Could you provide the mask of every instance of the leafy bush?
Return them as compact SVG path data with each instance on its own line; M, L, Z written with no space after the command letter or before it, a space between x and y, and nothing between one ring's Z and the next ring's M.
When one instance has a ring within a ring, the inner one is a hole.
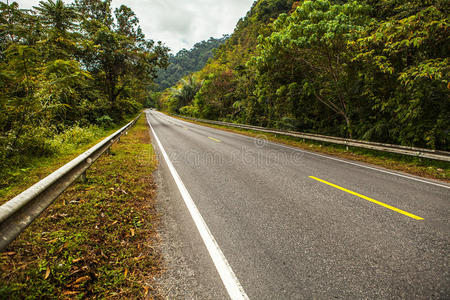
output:
M191 105L189 106L185 106L179 109L180 113L180 114L189 116L194 117L198 117L199 114L197 108Z
M105 130L99 126L93 125L82 127L77 125L68 128L56 135L53 128L37 127L28 127L26 133L13 140L12 137L0 138L0 192L8 187L22 178L26 177L29 170L32 166L40 164L43 158L50 157L62 154L70 154L75 152L81 147L94 141L105 135ZM14 145L11 145L11 140L15 141Z
M96 118L96 123L101 126L105 128L112 127L114 123L112 118L108 115L103 115L102 117Z
M92 125L83 128L76 125L61 133L54 136L50 143L55 153L68 153L72 152L78 148L95 140L104 135L105 131L100 127L96 125ZM113 120L109 117L105 116L111 120Z

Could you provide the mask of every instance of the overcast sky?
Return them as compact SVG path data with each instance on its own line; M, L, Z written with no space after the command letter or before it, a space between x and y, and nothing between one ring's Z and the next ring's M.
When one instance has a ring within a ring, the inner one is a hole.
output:
M128 6L133 9L140 21L141 26L147 38L164 42L175 53L184 48L190 49L197 42L208 39L210 37L220 37L225 34L231 34L239 18L243 17L250 8L254 0L112 0L113 7L117 7L123 4ZM30 8L38 5L39 0L15 0L19 5L20 8ZM73 1L65 0L66 4Z

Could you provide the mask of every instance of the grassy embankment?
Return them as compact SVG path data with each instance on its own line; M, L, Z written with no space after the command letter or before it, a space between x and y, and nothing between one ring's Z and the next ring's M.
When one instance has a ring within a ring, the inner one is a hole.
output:
M155 186L152 179L152 172L156 167L156 158L151 145L145 116L142 116L135 127L111 148L111 155L103 155L88 171L87 183L77 182L67 190L29 227L4 251L0 255L0 298L16 299L31 298L78 298L89 297L122 299L131 298L158 297L153 287L153 277L160 272L160 255L153 247L158 238L155 229L158 219L154 206L155 194Z
M348 149L344 146L321 142L317 142L310 140L305 140L298 138L287 136L278 135L251 130L193 121L173 116L171 116L185 121L244 135L261 138L265 138L270 141L288 145L311 151L327 154L347 159L368 163L390 169L428 178L442 180L448 182L450 181L450 163L428 159L420 158L397 154L378 151L353 147L349 147Z
M86 127L86 128L75 127L59 135L55 136L52 140L48 142L53 150L53 152L47 156L31 157L23 157L20 165L12 165L6 170L0 170L0 204L4 203L43 178L90 148L121 127L118 125L113 128L105 129L95 126Z

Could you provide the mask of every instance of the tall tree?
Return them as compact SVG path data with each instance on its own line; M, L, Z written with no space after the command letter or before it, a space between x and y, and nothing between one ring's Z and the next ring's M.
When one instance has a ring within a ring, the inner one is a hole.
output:
M347 43L358 38L358 33L364 31L369 22L368 13L368 7L357 2L351 2L341 5L334 5L328 1L306 1L301 5L290 15L282 14L274 24L274 31L271 36L261 42L260 46L262 55L253 59L262 73L274 70L272 64L279 60L290 60L290 66L285 67L291 70L286 74L291 76L283 80L290 83L297 82L303 87L302 93L309 94L326 106L333 112L341 116L345 121L348 136L352 138L352 128L351 121L352 105L351 101L354 96L350 94L352 82L349 65L351 58L347 49ZM308 76L293 76L298 72Z
M77 0L74 5L66 4L61 0L44 0L31 10L21 10L16 2L0 2L0 181L0 187L4 184L3 179L14 173L15 168L21 168L29 158L44 155L49 155L57 151L52 144L52 138L74 126L120 122L129 115L139 110L147 99L149 91L156 73L156 67L164 67L167 62L167 49L161 44L146 39L139 27L139 23L133 11L125 6L120 7L113 16L109 0Z
M139 21L132 10L123 5L115 11L115 18L118 24L111 24L112 14L110 8L109 1L76 1L80 10L89 12L84 18L82 22L83 29L89 37L90 43L86 48L83 57L84 64L98 82L97 86L103 86L108 101L113 107L117 107L117 99L122 94L133 84L139 83L143 86L150 84L156 76L156 67L164 68L167 64L168 54L168 49L160 43L156 43L151 40L146 40L139 26ZM104 23L100 21L93 16L103 16Z

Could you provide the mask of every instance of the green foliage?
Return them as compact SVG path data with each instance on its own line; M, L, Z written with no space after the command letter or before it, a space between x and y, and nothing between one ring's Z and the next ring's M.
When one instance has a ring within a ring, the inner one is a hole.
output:
M30 170L36 167L44 165L54 160L54 156L63 157L73 154L82 154L79 150L94 142L98 142L100 138L105 136L111 131L107 131L102 127L95 125L90 125L81 127L78 125L64 128L60 133L55 134L51 128L43 127L29 127L25 128L25 134L21 135L16 141L16 148L24 150L20 152L11 152L7 161L9 165L4 162L4 168L0 170L0 198L13 187L24 182L28 182L29 174ZM4 155L1 159L6 161L6 157ZM33 178L31 181L39 178ZM10 166L16 166L15 168Z
M63 154L65 153L69 153L74 150L97 139L102 136L105 132L102 128L96 125L92 125L85 127L81 127L76 125L66 129L62 132L54 136L50 142L50 146L51 145L55 152ZM112 124L112 119L107 116L102 116L99 121L104 123L105 127Z
M450 112L449 87L450 62L448 58L448 47L450 40L448 35L450 10L444 1L429 1L425 3L413 3L396 6L396 14L386 20L379 21L372 26L372 30L355 42L349 44L351 49L356 49L357 53L353 60L363 66L359 76L364 80L363 92L373 103L373 110L378 116L377 123L388 124L389 129L387 134L389 139L401 144L427 146L432 148L449 149L449 134L450 122L448 117Z
M71 133L73 128L79 128L78 133L82 136L82 127L91 132L91 124L110 127L140 110L148 97L148 93L154 86L153 80L156 76L156 68L162 68L167 65L168 49L161 44L145 38L139 26L139 22L131 8L122 6L112 13L109 0L78 0L72 5L65 4L62 0L43 0L32 10L21 10L16 2L9 4L0 2L0 171L0 178L24 166L33 157L48 156L59 152L53 145L67 129Z
M209 40L200 42L195 44L192 49L188 50L184 49L180 50L176 55L169 55L169 64L167 69L159 69L155 83L159 84L158 90L162 91L174 85L182 78L191 73L198 71L203 68L210 58L212 58L216 49L225 42L228 37L229 36L225 35L221 38L209 38Z
M276 120L294 117L288 113L298 109L302 101L318 101L334 113L342 117L345 122L345 130L352 138L351 116L353 104L351 100L358 96L350 89L355 83L351 73L353 67L348 63L353 55L347 51L347 43L357 38L360 33L366 30L365 24L370 22L368 15L369 8L357 2L351 2L341 5L333 5L328 1L306 1L290 15L282 14L274 23L274 32L267 38L260 38L259 49L260 55L254 57L251 61L256 67L260 75L257 87L260 91L259 97L273 99L266 109ZM290 104L277 101L282 94L281 90L285 90L293 84L303 87L300 91L297 87L298 96L293 98ZM279 74L281 70L285 71L290 69L290 77L286 78L286 74ZM277 91L265 88L268 84L277 87Z
M195 96L199 90L202 84L203 83L198 81L192 76L185 78L179 82L178 86L170 89L170 98L167 103L168 110L171 112L178 113L180 108L186 106L193 101Z
M198 116L202 118L217 118L222 119L226 117L231 113L230 109L235 101L233 93L235 89L234 75L231 70L221 70L212 74L205 80L203 85L195 97L194 106L198 112Z
M381 142L446 150L450 150L450 117L449 85L450 61L448 57L450 9L446 0L408 1L387 0L379 1L345 1L313 0L303 1L261 0L255 2L247 16L239 21L234 32L218 50L214 59L194 75L205 82L192 101L179 111L188 115L213 119L220 119L271 127L363 139ZM169 97L161 96L162 108Z
M150 175L156 167L157 161L150 143L147 124L144 115L127 135L122 137L120 143L115 143L111 150L114 155L104 155L99 158L101 162L95 164L90 168L87 182L76 182L66 191L37 219L0 255L0 299L82 299L86 298L143 299L150 295L158 296L157 291L151 288L155 284L153 279L161 270L160 253L154 250L157 239L156 227L158 215L154 208L155 202L154 184ZM68 134L63 140L71 140ZM80 129L74 128L72 132Z
M114 122L112 121L114 121L111 117L107 115L104 115L96 119L96 123L100 125L105 128L113 126Z

